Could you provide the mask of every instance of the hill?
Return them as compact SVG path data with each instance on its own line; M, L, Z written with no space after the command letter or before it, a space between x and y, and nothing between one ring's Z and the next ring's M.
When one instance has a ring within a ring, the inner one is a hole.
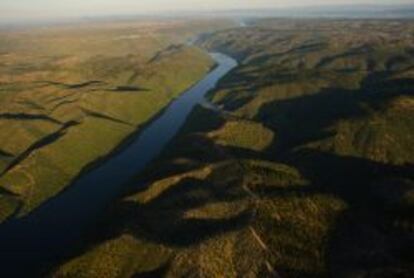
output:
M79 275L86 277L175 277L179 276L238 277L411 277L414 272L413 265L414 151L412 146L414 125L413 22L402 20L312 20L265 19L251 22L251 27L224 30L202 36L197 44L207 49L223 52L237 58L241 64L227 76L209 96L215 109L200 107L195 110L179 134L160 158L139 175L122 197L109 208L92 234L86 238L84 246L51 272L54 277L73 277Z
M219 22L214 25L201 20L190 23L183 21L169 22L157 22L119 23L96 25L55 27L6 32L0 33L0 53L2 66L0 72L0 222L18 211L19 216L26 214L60 192L85 171L110 154L126 140L130 134L135 134L161 111L172 100L204 76L214 65L209 56L195 47L187 46L185 41L196 34L227 23Z

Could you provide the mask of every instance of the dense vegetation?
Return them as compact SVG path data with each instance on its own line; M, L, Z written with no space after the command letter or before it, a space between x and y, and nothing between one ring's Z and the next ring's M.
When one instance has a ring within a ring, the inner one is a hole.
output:
M180 133L160 158L140 174L123 197L111 206L84 246L53 272L56 277L239 277L412 277L414 273L414 193L414 45L414 25L411 21L353 20L269 20L251 21L250 27L224 30L203 36L197 43L207 49L221 51L237 58L241 65L229 74L209 96L222 112L201 107L195 110Z
M169 102L205 75L213 66L213 62L207 54L195 47L186 46L185 42L196 34L224 24L223 22L209 23L202 21L187 22L181 21L161 22L125 22L105 24L41 28L11 32L4 31L0 35L0 134L0 223L20 208L19 215L26 214L65 188L82 172L110 153L130 135L159 113Z

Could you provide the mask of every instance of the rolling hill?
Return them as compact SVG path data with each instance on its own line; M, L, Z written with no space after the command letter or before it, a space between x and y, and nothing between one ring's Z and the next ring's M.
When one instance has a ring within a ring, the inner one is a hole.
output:
M413 264L414 150L412 145L414 127L413 22L403 20L318 20L264 19L251 22L249 27L229 29L203 35L196 44L212 51L219 51L237 58L240 65L224 78L209 96L214 108L199 106L192 114L183 128L163 154L132 182L125 195L112 205L81 248L51 272L53 277L180 277L398 277L411 277L414 272Z

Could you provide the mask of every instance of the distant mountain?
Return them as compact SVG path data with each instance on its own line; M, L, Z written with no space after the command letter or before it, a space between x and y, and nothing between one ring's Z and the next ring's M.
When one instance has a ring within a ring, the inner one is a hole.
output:
M336 5L332 6L310 6L302 7L277 9L277 8L263 9L233 10L209 12L206 14L215 15L232 16L255 17L293 17L297 18L308 17L313 18L317 17L338 18L414 18L414 5L339 5L341 6Z

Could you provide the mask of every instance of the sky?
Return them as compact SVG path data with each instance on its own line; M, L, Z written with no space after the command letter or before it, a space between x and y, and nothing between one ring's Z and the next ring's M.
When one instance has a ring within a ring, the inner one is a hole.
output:
M346 5L369 4L384 5L407 4L414 4L414 0L0 0L0 21L15 21L38 20L73 18L87 16L120 15L124 15L173 12L184 11L203 11L237 9L269 8L287 8L297 6Z

